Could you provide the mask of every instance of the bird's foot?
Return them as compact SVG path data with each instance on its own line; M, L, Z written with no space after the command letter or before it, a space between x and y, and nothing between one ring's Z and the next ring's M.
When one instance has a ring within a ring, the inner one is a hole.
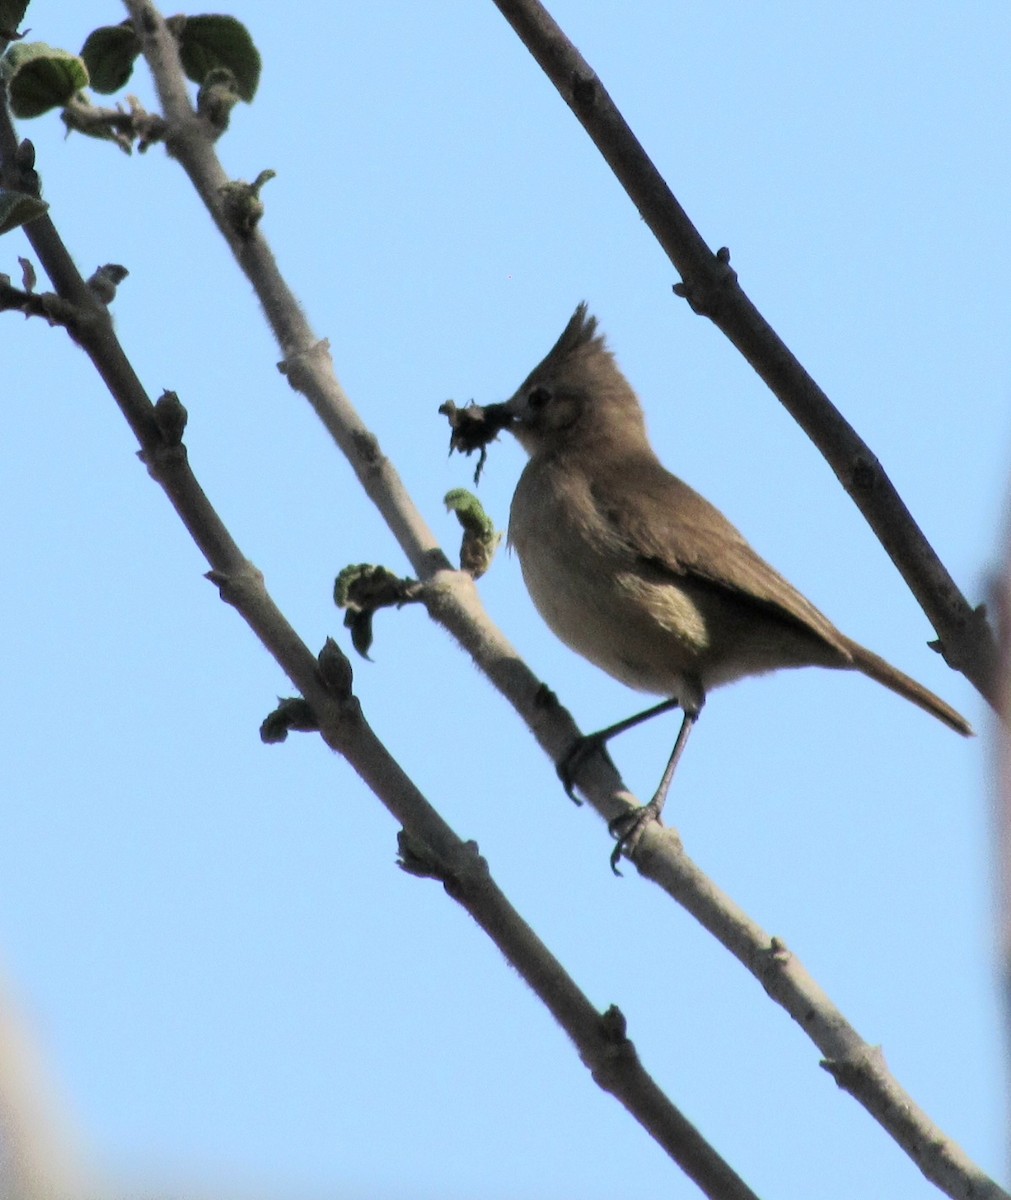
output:
M618 865L622 855L634 850L646 826L653 822L659 822L662 804L657 804L655 796L652 801L623 814L608 823L608 832L617 840L610 856L610 866L615 875L622 875Z
M597 733L577 738L556 766L556 771L568 797L579 806L583 802L574 794L575 777L586 762L594 753L599 751L609 765L613 768L613 764L606 750L606 738Z

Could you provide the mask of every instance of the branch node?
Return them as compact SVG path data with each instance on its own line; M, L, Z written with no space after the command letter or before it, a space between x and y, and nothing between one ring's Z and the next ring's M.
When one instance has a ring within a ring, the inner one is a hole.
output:
M161 434L166 447L179 447L182 443L182 439L188 419L188 413L175 391L165 390L154 405L155 422Z
M341 704L352 697L353 671L351 663L332 638L328 637L317 658L319 678L331 696Z
M219 66L208 70L199 88L197 98L197 112L206 122L211 132L211 136L215 139L225 132L229 126L231 111L241 99L237 80L233 72L227 67Z
M205 573L204 577L217 587L221 600L241 610L253 597L263 593L264 581L262 573L249 560L244 560L240 567L228 571L213 569Z
M98 267L92 275L87 279L86 283L91 292L100 303L107 306L114 300L118 286L127 278L129 271L120 264L108 263Z
M840 1088L857 1095L860 1089L888 1071L882 1048L878 1046L863 1044L843 1059L821 1059L820 1066L830 1074Z
M154 424L157 434L157 441L153 441L147 447L137 452L138 457L147 467L152 478L159 479L162 473L176 467L187 460L187 450L182 440L188 417L187 411L175 391L165 390L153 407Z
M571 95L574 106L583 111L592 109L596 102L599 90L599 79L594 73L574 72L571 79Z
M793 954L780 937L772 936L767 946L760 949L755 956L754 971L766 992L775 999L782 994L781 978L793 960ZM799 1014L794 1013L795 1018L806 1024ZM808 1018L814 1014L810 1011L803 1015Z
M279 744L285 742L290 731L307 732L319 732L319 722L311 706L302 697L279 698L278 706L262 722L259 730L261 739L264 744Z
M634 1045L627 1035L627 1020L617 1005L611 1005L600 1017L597 1028L598 1037L594 1046L591 1061L584 1058L594 1080L602 1089L610 1093L615 1092L619 1080L627 1074L628 1069L638 1063L638 1056Z
M352 440L356 454L362 465L374 472L378 470L385 460L377 436L367 429L356 429L352 435Z
M35 168L35 148L33 142L28 139L23 139L18 145L14 155L13 165L18 177L18 190L41 198L41 179Z
M237 179L219 187L224 217L235 234L242 241L247 241L252 235L265 211L265 205L259 194L265 183L274 178L276 173L271 169L262 170L252 184Z
M326 370L332 370L332 359L330 353L330 344L327 337L319 340L309 347L290 354L276 365L279 371L287 380L294 390L301 391L317 365Z
M14 311L23 313L27 317L35 316L45 319L50 326L58 326L66 328L72 337L76 337L75 329L81 324L81 311L79 307L51 292L36 293L30 290L17 288L11 285L8 275L0 275L0 311Z
M730 266L730 252L728 247L721 247L693 277L673 285L673 293L687 301L694 313L714 319L722 312L731 290L737 288L738 278L736 271Z
M398 847L397 865L407 873L423 878L433 878L442 882L447 894L457 900L473 894L486 885L490 878L487 862L479 852L478 844L472 840L456 843L438 854L434 850L406 831L400 830L397 837Z
M876 490L881 479L882 471L880 462L873 455L858 454L851 461L845 486L852 493L859 493L868 494Z

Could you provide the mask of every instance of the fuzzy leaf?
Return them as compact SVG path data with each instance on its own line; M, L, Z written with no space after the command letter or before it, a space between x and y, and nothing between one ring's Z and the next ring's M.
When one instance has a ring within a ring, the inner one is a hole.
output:
M385 607L398 607L418 601L418 582L411 579L402 579L384 567L370 564L352 564L342 569L335 581L334 600L337 606L346 610L343 624L351 631L352 645L366 659L373 640L372 621L376 610Z
M490 565L502 537L495 529L493 521L486 513L477 497L466 489L458 488L450 491L444 498L447 509L455 514L464 531L460 554L461 568L477 579L485 573Z
M7 84L12 113L19 118L31 118L67 104L75 93L88 85L89 77L84 61L80 57L40 42L28 43L21 42L11 46L0 60L0 67Z
M81 57L84 61L90 74L92 90L102 94L109 94L122 89L130 78L135 61L140 51L140 44L131 23L127 22L120 25L99 27L88 36L81 51Z
M227 68L234 75L239 96L247 102L251 102L257 90L262 66L260 55L246 27L234 17L223 15L204 15L186 18L178 33L180 57L184 70L189 78L198 84L203 83L209 71L216 68Z
M49 205L38 197L20 192L0 189L0 234L6 233L44 214Z

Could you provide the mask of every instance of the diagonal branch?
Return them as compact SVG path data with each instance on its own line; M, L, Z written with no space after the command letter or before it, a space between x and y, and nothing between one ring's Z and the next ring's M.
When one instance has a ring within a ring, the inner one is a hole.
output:
M641 1064L617 1008L600 1014L497 886L475 843L462 841L423 796L369 726L351 689L351 665L331 641L316 659L270 597L261 573L246 559L192 473L182 438L187 413L170 392L155 405L151 402L115 334L108 311L80 275L49 216L41 217L25 228L31 244L64 301L67 328L102 377L141 445L140 455L212 567L207 576L219 587L222 598L236 609L308 703L320 735L329 747L343 756L402 826L400 863L412 873L436 877L499 948L570 1037L597 1084L618 1099L704 1192L715 1200L757 1200L752 1191L671 1102ZM13 172L17 145L7 108L0 103L0 175Z
M335 379L326 344L315 337L258 229L241 238L228 221L219 190L228 181L214 151L214 132L194 113L185 88L174 43L151 0L123 0L137 28L164 109L167 147L189 176L257 294L286 359L281 366L290 383L304 394L348 459L425 586L421 594L429 612L470 653L477 665L524 719L542 747L557 764L579 733L569 713L534 675L485 612L470 576L452 569L391 464ZM1007 1196L920 1110L799 963L720 891L684 853L674 832L653 826L647 829L635 853L636 866L697 918L762 984L813 1039L836 1078L866 1107L930 1178L952 1196L991 1200ZM580 771L579 786L607 822L626 811L631 797L614 768L596 756ZM874 1060L874 1070L861 1066Z
M493 0L583 126L685 282L674 288L698 314L708 316L738 349L817 447L884 547L939 636L937 647L951 667L963 673L992 704L996 704L996 644L982 608L972 608L923 534L876 457L741 289L725 249L713 254L620 113L599 78L538 0Z

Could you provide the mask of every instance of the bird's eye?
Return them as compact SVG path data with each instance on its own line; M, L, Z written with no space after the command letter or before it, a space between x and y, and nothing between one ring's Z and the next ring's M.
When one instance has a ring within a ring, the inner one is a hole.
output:
M550 390L543 386L536 386L528 395L528 404L531 409L535 411L539 410L545 407L552 397Z

